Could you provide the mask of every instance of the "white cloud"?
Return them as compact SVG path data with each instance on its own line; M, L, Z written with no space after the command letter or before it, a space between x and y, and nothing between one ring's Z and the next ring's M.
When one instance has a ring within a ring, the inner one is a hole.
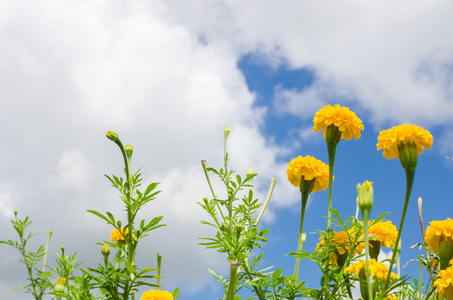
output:
M229 38L238 51L253 51L270 54L273 64L277 55L291 68L308 68L316 74L314 85L296 96L293 90L281 90L277 95L277 102L284 111L297 115L309 114L303 104L312 99L317 99L322 103L328 101L356 101L371 112L372 120L377 123L388 121L409 122L420 122L428 124L444 124L448 122L453 111L451 84L453 76L453 43L449 37L449 29L453 24L451 16L453 5L448 1L402 1L397 4L389 1L369 2L357 2L349 1L340 3L328 0L313 2L287 1L278 3L271 1L234 1L198 2L197 5L178 2L174 8L166 13L181 15L181 10L194 12L177 20L195 32L202 32L206 39L214 43L220 38ZM209 18L198 18L196 12L209 9ZM225 25L219 29L220 24Z
M35 3L10 1L4 4L0 35L5 47L0 48L2 59L0 64L2 113L0 125L9 130L2 133L2 140L8 140L11 146L2 150L1 163L15 172L1 174L1 179L14 191L14 202L3 200L2 205L18 209L20 217L30 216L33 221L32 230L41 232L30 246L45 242L45 232L52 228L51 254L63 244L68 254L77 251L85 266L95 266L100 258L99 246L93 243L107 239L111 230L103 221L90 214L86 210L110 211L124 221L123 204L102 174L119 174L123 167L121 155L116 145L105 138L105 131L115 129L125 143L131 142L134 146L133 170L143 165L144 179L161 182L162 193L146 209L141 217L148 218L162 214L167 226L156 231L144 242L137 259L147 265L155 265L155 252L161 252L164 257L164 274L168 288L180 286L187 296L200 289L209 288L209 274L204 268L210 267L222 273L228 266L225 257L198 245L197 237L213 234L198 222L206 216L196 202L210 194L199 160L221 161L223 127L229 124L233 129L230 146L232 150L247 144L247 148L235 151L234 164L243 164L247 157L264 176L279 165L275 160L281 149L266 143L258 129L264 112L252 107L254 99L236 65L238 56L230 47L203 43L183 26L162 20L163 6L154 8L138 1L122 5L107 1L89 2L70 1L54 5L50 2ZM18 273L0 293L24 283L24 276ZM4 270L23 267L14 259L1 262ZM4 299L19 299L22 292L15 292ZM266 193L268 186L266 182L259 194ZM9 227L8 237L15 237ZM1 278L10 276L3 272ZM7 219L1 222L7 227Z

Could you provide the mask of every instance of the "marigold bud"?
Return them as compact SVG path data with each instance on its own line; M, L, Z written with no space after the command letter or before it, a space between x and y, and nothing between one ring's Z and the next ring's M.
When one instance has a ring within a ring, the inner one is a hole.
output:
M227 125L224 129L224 133L227 137L230 132L230 129Z
M107 132L106 135L107 138L115 142L117 142L119 138L118 139L118 135L115 131L111 130Z
M250 165L250 167L248 167L247 172L247 176L253 175L254 173L253 169ZM249 184L252 184L252 180L253 179L249 180Z
M373 182L370 182L366 180L362 185L358 184L357 186L358 200L358 205L362 212L367 211L369 212L371 210L373 203Z
M109 256L110 252L110 246L108 244L104 244L101 251L102 255L106 258Z
M125 151L128 157L130 158L132 156L133 150L133 145L129 143L127 145L126 143L125 150Z

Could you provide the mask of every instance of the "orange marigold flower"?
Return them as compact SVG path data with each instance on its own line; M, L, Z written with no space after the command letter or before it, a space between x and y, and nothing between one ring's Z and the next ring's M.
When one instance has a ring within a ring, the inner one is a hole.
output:
M166 291L156 290L148 290L150 291L145 291L141 297L140 300L173 300L173 296L170 292Z
M377 150L383 149L383 156L388 159L396 158L400 159L399 147L404 144L414 144L416 148L417 155L422 153L424 147L430 150L433 142L433 138L429 131L426 130L421 127L411 124L403 124L396 127L381 131L378 137Z
M126 243L125 242L124 237L129 233L129 229L124 230L124 227L121 228L121 233L119 230L115 229L111 232L111 236L110 241L114 241L118 244ZM136 240L136 237L134 233L134 237Z
M314 124L313 130L316 132L323 130L323 137L326 138L326 130L329 125L335 125L341 133L341 138L349 140L353 137L357 139L361 137L361 133L360 131L364 129L362 122L362 120L358 118L354 112L350 111L348 107L343 107L338 104L334 105L336 106L327 105L320 109L315 115L313 120Z
M449 267L444 270L441 270L438 274L438 276L434 284L438 291L438 295L443 299L445 299L449 300L453 299L453 267Z
M426 230L425 237L425 241L428 246L430 251L437 252L441 240L447 241L451 241L453 238L453 220L447 217L447 220L437 221L432 221Z
M390 248L391 247L395 244L398 232L397 233L397 229L395 225L393 225L391 221L384 221L386 222L381 222L373 224L373 225L368 228L368 233L373 235L369 238L372 240L379 240L381 244L385 246Z
M294 159L288 164L287 177L291 184L296 187L300 186L302 176L304 176L304 179L308 181L315 179L315 183L312 191L319 191L324 190L328 187L329 177L329 169L328 165L317 159L311 156L303 157L299 156Z
M370 259L369 264L370 274L375 277L381 281L385 281L387 277L388 271L388 269L386 265L382 263L378 262L374 259ZM360 262L354 263L344 269L345 272L353 274L356 274L360 276L366 276L366 262L367 261L363 260L358 261ZM390 277L392 279L396 279L397 275L391 272Z

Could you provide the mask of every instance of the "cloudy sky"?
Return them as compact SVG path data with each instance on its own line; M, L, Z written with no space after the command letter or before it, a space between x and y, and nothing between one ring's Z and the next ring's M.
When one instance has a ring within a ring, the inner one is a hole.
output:
M122 157L116 145L104 137L107 130L115 130L123 141L134 145L133 169L142 168L145 183L160 182L161 195L142 212L140 219L163 215L167 227L159 229L143 242L138 254L139 264L154 267L156 251L163 255L163 287L170 290L178 286L183 290L183 299L212 299L223 296L218 285L204 268L209 267L222 274L228 271L226 257L198 246L198 239L213 233L198 222L206 216L196 203L210 194L199 160L206 159L209 166L220 167L222 162L223 127L230 126L229 150L231 165L242 175L250 165L259 175L254 182L261 199L265 196L272 176L277 176L277 186L262 225L271 228L269 244L264 247L265 264L284 267L285 273L292 274L294 260L284 255L295 250L299 223L299 195L286 179L286 164L298 155L312 155L327 162L327 155L322 135L312 131L314 113L324 105L338 103L351 108L364 122L365 130L358 141L342 141L337 151L333 205L345 218L355 213L355 185L367 179L375 182L375 203L371 217L390 211L388 219L397 224L401 213L405 182L404 172L397 160L388 161L375 149L379 130L409 122L430 130L434 137L434 147L421 155L403 237L403 262L416 257L419 252L407 248L421 240L416 205L416 198L423 196L425 222L452 217L449 191L453 176L453 163L444 157L453 155L453 17L453 4L450 0L418 1L224 1L220 0L170 1L65 0L59 1L3 0L0 4L0 184L0 240L16 238L8 223L17 209L20 217L30 216L33 221L32 230L40 232L30 247L43 243L50 228L53 232L50 248L52 253L64 245L68 254L76 252L85 266L94 266L102 259L98 242L109 238L111 228L85 210L109 211L120 217L123 213L121 202L103 174L122 175ZM8 290L25 283L26 273L15 250L2 245L0 249L0 299L31 299L20 291L5 295ZM311 195L304 229L309 233L305 249L313 250L319 237L311 232L325 227L327 192ZM320 282L314 265L308 262L301 265L302 274L316 274L307 282L314 287Z

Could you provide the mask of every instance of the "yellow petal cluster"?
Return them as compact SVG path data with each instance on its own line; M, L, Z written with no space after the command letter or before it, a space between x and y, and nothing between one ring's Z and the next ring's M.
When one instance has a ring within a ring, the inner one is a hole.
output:
M56 281L57 284L66 284L67 280L67 279L63 277L64 278L57 278Z
M438 276L435 282L434 281L434 286L437 288L438 294L441 298L442 299L452 300L453 298L453 267L449 267L444 270L441 270L438 274Z
M303 157L299 156L294 159L288 164L287 177L291 184L295 186L295 187L299 187L302 176L304 176L304 179L308 181L311 180L316 179L314 184L313 191L319 191L327 189L329 180L329 167L323 162L311 156Z
M430 149L432 145L433 141L433 137L430 132L426 130L421 127L411 124L403 124L396 127L381 131L378 137L377 150L383 149L383 156L388 159L396 158L400 159L398 147L404 144L413 143L416 147L417 155L421 154L424 148Z
M370 273L373 276L377 278L381 281L385 281L387 277L388 271L388 269L386 265L382 263L378 262L374 259L370 259L369 263ZM345 272L353 274L362 275L366 275L366 262L367 261L363 260L358 261L360 262L354 263L344 269ZM397 275L391 272L390 277L392 279L396 279Z
M150 291L145 291L141 297L140 300L173 300L173 296L170 292L166 291L156 290L148 290Z
M110 241L114 241L118 244L124 243L125 242L124 237L125 236L129 233L129 229L127 229L125 230L123 226L121 229L121 233L119 230L115 229L111 232L111 236ZM134 234L134 238L136 239L136 237Z
M361 137L361 132L364 128L362 121L357 116L354 112L350 111L348 107L343 107L338 104L334 105L336 106L327 105L320 109L315 115L313 120L314 124L313 130L316 132L323 130L323 135L325 139L326 135L326 128L332 124L336 126L341 133L341 138L348 140L350 140L353 136L355 140Z
M384 221L386 222L381 222L373 224L373 225L368 228L368 233L372 235L370 238L372 240L378 240L382 243L380 244L390 248L391 247L395 244L396 240L398 234L396 226L391 223L391 221Z
M443 240L448 241L453 239L453 220L447 217L447 220L437 221L432 221L426 230L425 237L425 241L428 246L430 251L437 252L439 245L440 241Z
M347 254L350 249L351 245L350 243L350 239L353 240L355 234L352 229L347 232L345 231L335 232L330 239L330 248L334 250L335 252L330 262L335 266L337 266L338 255L342 255ZM325 246L325 241L322 235L319 239L320 241L316 248L320 252ZM354 254L361 254L364 248L363 243L359 243L354 250Z

